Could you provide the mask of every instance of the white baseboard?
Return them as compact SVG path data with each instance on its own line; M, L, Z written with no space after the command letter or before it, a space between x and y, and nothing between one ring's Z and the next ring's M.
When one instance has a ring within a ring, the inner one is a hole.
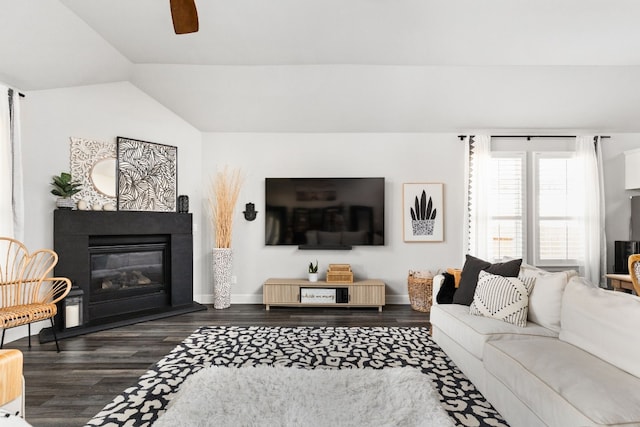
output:
M386 304L395 305L409 305L410 303L408 294L406 295L386 295Z
M263 304L263 299L262 294L231 294L231 304ZM386 295L386 304L395 305L409 305L410 303L408 295ZM194 296L195 301L202 304L214 304L214 298L213 294L205 294L203 295L198 295Z
M262 294L231 294L231 304L263 304L263 299ZM205 295L194 296L195 301L202 304L214 304L214 294L203 294Z

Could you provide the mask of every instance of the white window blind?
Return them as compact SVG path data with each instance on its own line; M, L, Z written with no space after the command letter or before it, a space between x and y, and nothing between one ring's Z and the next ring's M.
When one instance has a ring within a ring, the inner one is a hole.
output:
M576 159L571 153L535 153L534 158L536 198L535 223L534 231L536 235L535 265L576 265L583 248L583 239L579 227L581 223L578 214L578 198L582 191L577 180Z
M515 258L522 258L527 262L540 266L576 266L584 245L579 208L579 198L583 190L578 181L577 164L573 153L553 151L532 153L522 152L492 151L491 155L490 188L486 197L488 201L488 240L489 260L496 261L506 257Z
M491 259L495 261L505 257L522 258L525 253L525 232L526 226L525 215L526 211L525 196L526 184L525 153L521 152L517 153L493 152L491 160L490 185L490 192L487 196L489 200L489 228L488 236L490 240L488 245Z

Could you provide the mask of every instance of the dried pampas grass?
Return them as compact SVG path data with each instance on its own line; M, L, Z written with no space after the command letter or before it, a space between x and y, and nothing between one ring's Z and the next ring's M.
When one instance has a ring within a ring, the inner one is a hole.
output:
M215 248L230 248L232 240L232 230L234 209L244 180L239 169L229 170L226 166L223 170L218 172L211 180L209 199L210 217L212 224L212 229L215 230Z

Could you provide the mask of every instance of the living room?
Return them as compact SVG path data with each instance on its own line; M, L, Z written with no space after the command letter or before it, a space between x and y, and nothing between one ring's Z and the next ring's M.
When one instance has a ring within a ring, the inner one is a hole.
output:
M176 36L172 30L168 4L149 1L133 4L63 0L46 2L4 2L1 7L3 41L0 82L22 92L21 109L25 218L24 241L29 248L52 247L55 198L49 194L51 176L69 169L71 136L109 142L121 136L178 147L177 192L189 196L193 222L193 289L196 302L213 303L211 253L214 243L206 204L212 175L226 165L242 169L245 177L234 221L232 304L262 304L262 283L269 277L305 278L309 261L318 260L321 273L332 263L350 263L356 277L382 279L386 285L386 304L408 304L407 275L408 270L440 270L463 265L464 160L465 148L458 135L597 135L611 137L602 140L608 272L612 272L615 240L629 240L630 197L639 191L625 189L625 151L640 148L640 125L634 114L640 106L637 78L640 37L633 37L640 8L628 1L614 9L603 2L558 6L548 2L536 9L525 2L507 11L488 13L501 2L481 6L469 1L440 9L441 18L428 10L437 4L373 5L307 2L304 7L285 2L279 12L253 2L242 12L228 5L199 3L200 33ZM342 177L385 177L385 246L357 247L350 251L305 251L292 247L264 246L265 177ZM403 183L444 183L444 241L412 244L403 240ZM210 36L214 26L229 28L230 39L213 33L215 43L197 40L197 49L189 45L202 32ZM257 221L246 221L241 212L247 202L256 203ZM7 330L7 342L26 336L26 328ZM188 58L190 51L204 60ZM210 60L211 51L221 59Z

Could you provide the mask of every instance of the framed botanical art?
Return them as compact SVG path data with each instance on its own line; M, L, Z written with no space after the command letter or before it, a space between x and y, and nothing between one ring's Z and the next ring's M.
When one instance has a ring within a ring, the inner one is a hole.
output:
M117 137L117 160L118 164L117 187L118 210L129 211L144 211L175 212L177 200L177 147L121 137Z
M442 242L444 239L444 224L443 183L405 183L403 186L403 234L405 242Z

